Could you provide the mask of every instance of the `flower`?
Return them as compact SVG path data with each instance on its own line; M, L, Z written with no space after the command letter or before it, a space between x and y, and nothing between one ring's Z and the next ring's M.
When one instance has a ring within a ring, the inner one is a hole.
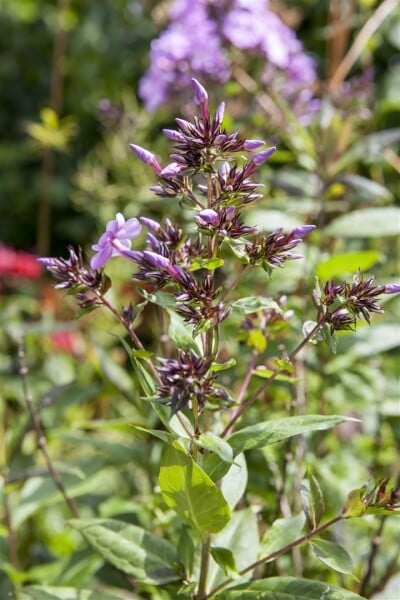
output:
M32 255L23 251L18 251L10 247L0 245L0 276L11 276L15 278L28 279L37 279L40 275L42 270L35 256Z
M172 415L186 407L196 403L200 413L206 404L220 405L229 403L231 399L227 391L214 383L215 378L215 374L208 374L211 363L210 358L198 357L192 350L186 351L179 350L179 355L178 359L168 359L158 358L160 364L157 368L160 378L161 384L158 391L161 399L166 399L167 403L171 407Z
M117 213L116 219L109 222L106 227L106 232L100 238L97 244L93 245L92 249L96 251L90 262L91 268L96 270L104 266L109 259L114 256L122 255L131 248L131 239L137 237L141 230L141 226L137 218L132 218L125 222L125 218L121 213Z
M176 0L172 3L169 15L170 24L151 45L150 68L139 84L139 94L145 103L147 110L152 111L170 99L181 98L193 75L209 83L224 84L229 78L239 50L239 64L245 64L243 58L260 59L263 70L260 77L262 84L277 95L283 97L306 125L319 106L318 102L313 96L313 86L317 78L315 60L306 54L294 31L287 26L270 8L267 0L226 0L219 2L212 0ZM205 89L193 82L196 102L202 104L202 114L208 105Z
M302 258L301 255L291 252L291 250L300 244L303 237L315 229L315 225L306 225L297 227L287 234L283 234L283 229L279 228L267 236L263 234L259 234L255 240L250 244L245 247L251 264L253 265L261 263L263 266L268 268L277 266L281 268L286 260Z

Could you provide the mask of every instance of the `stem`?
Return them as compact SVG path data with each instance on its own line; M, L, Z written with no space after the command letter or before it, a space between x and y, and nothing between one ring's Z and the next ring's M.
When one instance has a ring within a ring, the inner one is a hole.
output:
M210 535L202 542L201 555L201 561L199 581L198 591L196 595L196 600L205 600L209 597L206 594L206 587L208 571L210 552L209 554L210 540Z
M134 330L130 325L126 323L125 319L121 316L117 309L106 299L104 295L97 293L97 295L101 301L110 311L117 319L126 330L130 336L137 349L145 350L144 346ZM147 363L153 375L159 384L161 383L160 377L153 363L149 357Z
M365 596L370 579L373 570L374 562L378 552L384 527L387 517L383 516L381 519L378 529L373 538L371 543L371 547L368 559L367 568L361 580L359 589L359 593L361 596Z
M242 576L267 562L273 560L288 551L294 548L330 527L344 518L342 513L319 527L311 531L276 551L258 560L239 572L237 576ZM233 578L228 578L212 590L203 600L207 600L233 581Z
M368 41L386 18L398 5L398 0L385 0L378 7L371 17L364 25L356 37L352 45L337 69L329 83L329 88L331 91L343 83L344 80L354 64L361 54Z
M243 399L248 387L255 365L257 357L257 352L253 350L243 382L236 401L237 405L233 409L231 415L231 421L235 416L239 412L241 403L242 403ZM226 433L228 435L233 432L230 430Z
M230 285L226 288L220 299L220 302L225 302L227 298L230 293L238 284L241 280L248 269L250 265L246 265L240 272Z
M284 371L282 368L277 370L261 384L246 402L242 405L234 416L233 415L221 435L221 437L226 437L234 424L241 416L254 402L263 391L275 380L278 375ZM321 318L312 329L294 349L290 354L287 361L291 362L293 359L317 332L325 321Z
M28 385L28 369L26 365L26 358L24 346L24 338L21 336L18 345L19 372L21 376L24 399L32 421L38 447L44 457L48 471L58 489L61 493L67 506L75 518L79 518L79 514L76 506L73 500L68 494L60 476L52 461L47 449L46 440L39 415L34 405L33 400Z

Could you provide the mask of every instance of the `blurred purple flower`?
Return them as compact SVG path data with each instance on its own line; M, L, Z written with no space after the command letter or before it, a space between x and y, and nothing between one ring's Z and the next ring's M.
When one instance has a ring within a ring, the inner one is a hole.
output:
M147 109L151 111L184 91L193 75L205 82L225 83L231 75L231 59L228 53L231 48L236 48L247 54L265 61L265 67L262 82L286 100L297 114L306 122L320 104L313 97L313 85L317 79L315 61L304 50L294 31L287 26L269 7L268 0L226 0L220 3L213 0L174 0L170 10L170 24L151 45L150 68L139 84L139 94L144 101ZM195 90L195 102L207 103L202 86Z
M109 222L106 227L106 232L100 238L97 244L93 245L92 249L96 251L90 262L91 268L96 270L104 266L107 261L113 256L124 255L131 247L131 239L137 237L141 230L141 226L137 218L132 218L125 222L125 217L120 213L116 213L116 219Z

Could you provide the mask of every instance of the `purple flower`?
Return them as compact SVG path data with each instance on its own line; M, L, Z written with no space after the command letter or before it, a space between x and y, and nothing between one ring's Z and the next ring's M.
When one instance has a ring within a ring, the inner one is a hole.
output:
M132 218L125 222L125 218L121 213L117 213L116 219L109 222L106 227L106 232L100 238L97 244L93 245L92 249L96 251L90 262L91 268L96 270L104 266L109 259L114 256L122 255L131 248L131 239L137 237L141 230L141 226L137 218Z
M130 144L130 147L132 150L138 157L142 161L152 167L155 172L160 175L162 169L153 153L139 146L134 144Z
M244 144L244 148L247 152L248 151L254 150L265 145L265 142L262 140L252 140L248 139L250 140L245 140Z
M272 146L272 147L257 153L253 156L252 161L252 162L258 166L266 162L275 151L276 147Z
M385 288L385 293L390 294L400 293L400 284L387 284L383 287Z

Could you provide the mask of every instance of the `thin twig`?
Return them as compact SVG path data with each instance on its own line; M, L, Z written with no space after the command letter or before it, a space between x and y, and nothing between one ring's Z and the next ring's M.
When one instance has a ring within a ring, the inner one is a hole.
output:
M33 400L28 385L28 369L26 363L26 358L24 346L24 339L22 335L18 343L19 372L21 377L24 399L32 421L38 447L44 457L49 473L64 499L66 504L74 517L79 518L79 513L74 502L67 492L59 473L55 467L48 452L45 435L42 427L39 415L34 405Z
M362 597L365 595L368 587L373 570L374 563L382 540L382 535L385 524L387 517L383 516L380 521L378 529L373 538L371 544L370 552L368 557L368 561L366 570L361 580L359 588L359 593Z
M343 83L347 75L361 54L368 41L386 18L399 4L398 0L384 0L360 30L352 45L329 82L329 90L332 91Z
M270 554L265 556L238 572L238 576L242 576L249 572L266 563L277 558L288 551L296 547L335 524L343 519L343 515L340 514L324 524L317 528L316 528L278 550ZM231 583L234 579L228 578L212 590L209 594L205 596L204 600L207 600Z
M276 378L280 374L285 370L283 369L278 369L269 376L255 391L247 401L242 405L234 416L230 420L221 435L221 437L225 437L230 432L233 425L241 416L254 402L258 397ZM293 350L288 358L288 362L291 362L295 357L317 332L323 324L324 321L321 319Z

